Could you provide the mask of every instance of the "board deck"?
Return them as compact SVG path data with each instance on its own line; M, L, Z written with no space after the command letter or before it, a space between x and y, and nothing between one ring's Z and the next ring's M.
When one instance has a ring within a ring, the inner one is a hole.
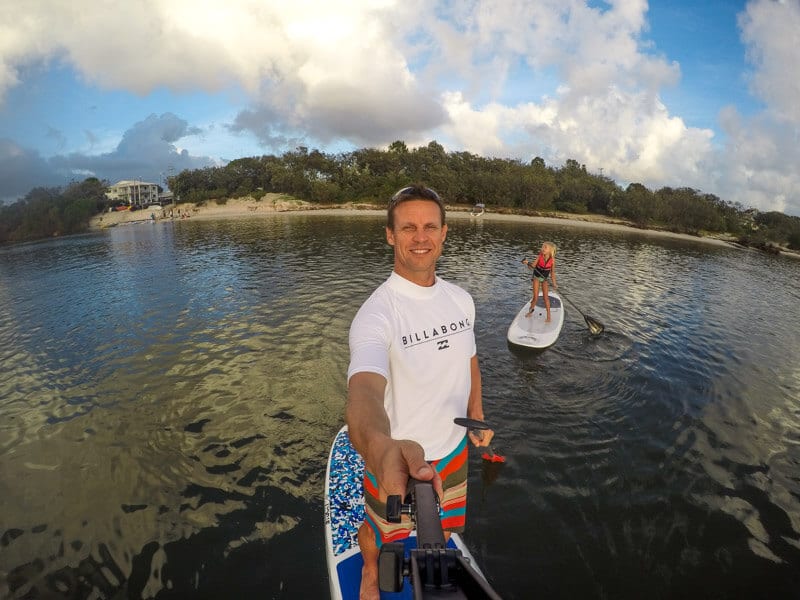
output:
M554 344L558 338L564 323L565 313L561 296L550 288L549 295L551 310L551 323L545 323L546 313L543 294L539 296L533 315L526 316L530 307L530 301L526 301L513 320L508 329L507 338L509 342L515 345L531 348L544 349Z
M350 443L346 425L336 435L332 444L326 471L324 505L324 515L327 562L332 600L358 600L363 562L357 540L358 529L364 520L363 481L364 461ZM380 592L382 600L409 599L413 597L411 585L406 581L402 591L397 593ZM477 565L458 534L452 534L447 546L459 549L477 570ZM403 542L407 549L416 547L416 538L414 534Z

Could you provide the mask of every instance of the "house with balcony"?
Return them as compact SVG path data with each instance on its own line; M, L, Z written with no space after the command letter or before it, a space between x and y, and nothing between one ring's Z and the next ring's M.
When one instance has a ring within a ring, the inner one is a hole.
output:
M145 207L159 203L159 185L139 180L122 180L107 188L106 195L112 205L125 205L136 209Z

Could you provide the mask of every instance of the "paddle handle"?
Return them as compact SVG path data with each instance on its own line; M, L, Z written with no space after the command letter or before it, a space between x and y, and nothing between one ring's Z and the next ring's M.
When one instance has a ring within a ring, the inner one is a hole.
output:
M491 426L487 423L485 421L463 417L454 418L454 424L468 428L468 429L483 430L491 429Z

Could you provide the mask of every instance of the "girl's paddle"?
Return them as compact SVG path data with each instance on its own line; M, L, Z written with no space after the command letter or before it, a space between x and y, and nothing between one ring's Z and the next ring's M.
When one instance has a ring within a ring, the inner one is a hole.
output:
M563 292L560 287L557 290L560 295L569 302L571 306L577 310L583 317L592 335L597 335L601 334L604 330L604 325L595 319L583 313Z
M454 419L454 424L465 427L472 431L478 438L482 440L482 430L490 429L490 426L486 422L474 419L458 417ZM504 463L506 458L496 453L491 445L488 446L489 451L482 454L482 459L495 463Z

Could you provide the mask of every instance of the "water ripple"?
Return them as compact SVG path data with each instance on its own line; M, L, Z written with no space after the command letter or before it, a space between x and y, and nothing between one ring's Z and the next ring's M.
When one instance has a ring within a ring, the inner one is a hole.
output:
M0 597L108 597L203 596L319 597L327 593L321 535L321 486L328 446L343 419L348 327L359 305L390 272L391 256L380 218L305 214L219 222L182 222L116 228L100 234L0 248L0 493L4 497L0 549ZM783 597L796 586L800 552L800 321L800 264L734 249L581 228L453 219L439 274L466 287L475 297L486 414L496 429L495 447L509 459L504 465L488 464L472 453L467 536L480 564L506 598L520 597L519 586L547 597L690 597L700 582L723 597ZM530 293L529 275L518 262L546 237L559 245L559 281L572 302L607 326L604 335L592 337L579 313L570 306L559 343L543 353L517 352L504 339L509 321ZM310 557L299 570L296 556Z

